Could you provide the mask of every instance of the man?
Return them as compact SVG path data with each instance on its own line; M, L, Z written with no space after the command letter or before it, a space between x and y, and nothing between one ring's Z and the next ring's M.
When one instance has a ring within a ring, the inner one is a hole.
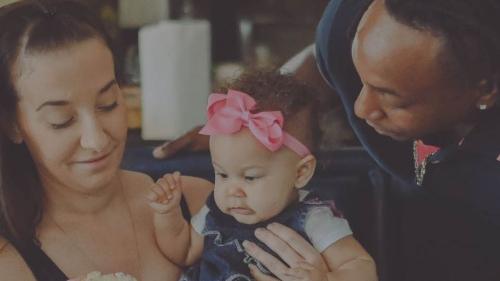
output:
M493 280L499 276L498 261L500 225L500 112L498 104L498 81L500 74L500 6L496 1L479 0L373 0L333 0L326 9L317 31L316 54L309 56L297 70L296 76L307 81L319 81L318 69L329 88L325 93L338 95L346 111L348 119L359 140L376 162L401 183L400 195L395 202L395 226L397 241L392 241L398 249L393 270L395 280ZM166 150L173 149L179 143L198 149L203 145L193 132L191 137L173 144ZM274 236L264 241L272 248L281 240ZM257 259L265 259L262 253Z

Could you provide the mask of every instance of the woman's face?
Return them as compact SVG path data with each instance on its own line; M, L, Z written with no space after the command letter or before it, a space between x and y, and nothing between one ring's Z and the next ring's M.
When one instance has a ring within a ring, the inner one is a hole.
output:
M389 15L383 0L375 0L365 14L360 22L352 47L352 53L353 61L363 83L362 89L355 103L355 112L358 117L364 120L379 133L400 140L415 139L446 131L453 131L458 126L467 121L476 110L476 105L479 95L477 91L460 88L448 79L443 71L442 60L443 43L441 38L424 31L420 31L400 23Z
M26 53L20 54L13 68L13 82L19 97L17 112L17 122L19 134L31 153L45 186L62 186L86 193L98 188L110 182L115 176L122 158L127 131L126 112L120 89L115 78L113 57L110 51L100 39L90 39L85 41L46 52Z

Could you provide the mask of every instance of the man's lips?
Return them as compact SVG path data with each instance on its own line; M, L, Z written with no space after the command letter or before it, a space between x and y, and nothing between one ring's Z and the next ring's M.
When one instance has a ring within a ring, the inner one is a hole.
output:
M380 128L380 127L369 121L366 121L366 123L374 129L380 134L387 135L394 135L394 133L388 131Z

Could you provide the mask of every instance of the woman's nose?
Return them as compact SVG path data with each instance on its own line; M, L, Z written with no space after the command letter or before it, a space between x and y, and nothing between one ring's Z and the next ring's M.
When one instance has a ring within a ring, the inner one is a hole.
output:
M103 151L108 145L109 141L109 137L99 120L95 118L91 118L88 120L86 120L82 126L81 140L80 140L82 148L92 150L99 152Z
M384 114L380 107L379 101L377 95L372 92L364 86L355 102L354 108L356 116L362 119L372 121L376 121L383 118Z

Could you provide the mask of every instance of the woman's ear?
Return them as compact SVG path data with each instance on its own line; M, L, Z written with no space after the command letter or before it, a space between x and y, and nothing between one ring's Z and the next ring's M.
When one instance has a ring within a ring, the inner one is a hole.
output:
M7 131L8 136L11 141L16 144L20 144L23 142L23 138L20 130L17 124L15 124L11 126L10 127Z
M498 79L492 79L490 80L484 79L479 82L478 88L479 90L479 97L476 103L476 107L480 110L485 110L490 108L494 106L497 101L499 97L499 90Z
M304 187L310 180L314 174L317 162L316 158L312 155L310 154L301 159L297 164L296 168L297 172L297 176L295 182L295 187L299 189L300 188Z

